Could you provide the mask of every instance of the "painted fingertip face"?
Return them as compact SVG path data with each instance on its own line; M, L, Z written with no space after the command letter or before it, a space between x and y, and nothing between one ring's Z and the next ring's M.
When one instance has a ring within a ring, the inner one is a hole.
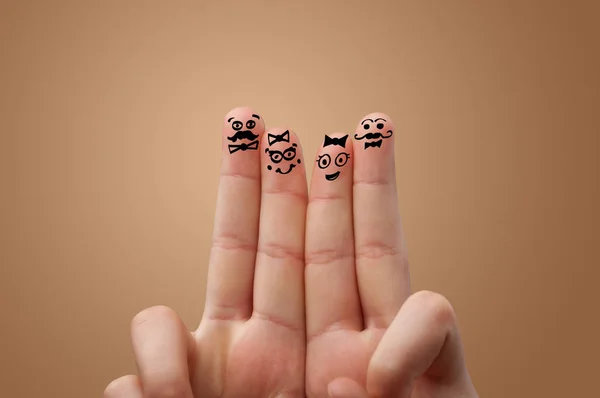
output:
M361 121L354 136L355 139L359 141L364 140L364 149L366 150L370 148L381 148L383 141L393 136L393 126L388 116L377 113L368 115Z
M344 151L336 153L326 153L318 156L316 160L317 166L324 171L324 176L327 181L334 181L340 176L342 169L346 164L350 158L350 154ZM342 137L332 137L325 135L323 146L325 148L329 146L338 146L344 149L348 138L348 134Z
M269 164L267 165L267 169L276 173L284 175L291 173L296 166L301 163L300 159L297 152L298 144L290 142L290 134L289 130L285 130L282 134L272 133L267 133L267 138L268 146L265 151L269 158Z
M259 144L258 139L264 130L264 123L260 115L253 113L251 109L247 108L236 108L227 115L225 125L227 135L227 139L230 143L227 145L229 153L231 154L253 150L258 150Z

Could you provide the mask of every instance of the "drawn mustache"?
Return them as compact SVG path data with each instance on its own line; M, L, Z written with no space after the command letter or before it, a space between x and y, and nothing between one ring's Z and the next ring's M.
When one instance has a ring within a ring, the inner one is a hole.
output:
M354 137L356 140L369 139L378 139L380 138L385 139L390 137L394 134L392 130L387 130L388 135L386 136L379 132L373 133L366 133L366 134L362 136L358 136L358 134L355 134Z
M241 130L236 132L233 136L229 137L226 138L232 142L236 142L238 140L246 139L251 141L256 139L259 136L251 132L250 130Z

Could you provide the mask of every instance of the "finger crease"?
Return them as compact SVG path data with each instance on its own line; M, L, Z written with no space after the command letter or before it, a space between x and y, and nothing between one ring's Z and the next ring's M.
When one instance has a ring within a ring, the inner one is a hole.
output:
M307 336L307 342L310 342L328 334L334 333L343 330L352 329L352 322L346 319L341 320L335 321L330 323L326 326L319 330Z
M369 259L380 259L387 256L394 256L400 254L400 250L396 246L387 244L380 242L374 242L370 243L362 244L357 247L355 256L358 259L364 258Z
M340 261L346 259L351 258L355 255L352 250L347 251L332 249L323 249L309 252L305 255L305 259L306 265L317 265L328 264L336 261Z
M378 330L384 329L390 325L394 317L395 316L388 316L381 314L377 314L370 312L365 315L365 329Z
M256 243L242 239L238 235L232 234L221 234L214 237L212 242L214 247L217 247L228 250L239 250L255 252L256 250Z
M304 328L293 324L286 321L278 317L271 315L255 310L253 313L252 317L258 320L270 323L274 325L279 326L294 332L304 332Z
M275 397L276 398L305 398L304 390L299 389L296 389L292 390L285 390L278 393Z
M268 257L276 259L291 259L299 262L304 263L304 252L296 250L284 245L273 243L267 243L265 244L259 244L258 253L262 254Z
M220 176L223 179L230 179L247 180L253 182L260 182L260 175L254 175L238 173L221 173Z
M251 311L249 304L216 304L210 303L203 317L208 320L215 321L240 321L247 320Z
M275 189L271 189L269 190L263 190L263 195L269 195L286 197L296 199L300 201L300 202L304 204L308 201L308 197L306 193L296 192L289 190L280 189L280 190Z
M309 204L311 203L320 202L339 201L344 200L348 200L348 196L340 195L325 195L323 196L311 196L309 200Z
M376 178L378 179L368 180L355 180L354 182L354 186L371 186L390 185L392 182L392 180L387 180L384 178Z
M353 184L355 186L375 186L390 185L392 181L391 180L381 179L375 179L373 180L355 180Z

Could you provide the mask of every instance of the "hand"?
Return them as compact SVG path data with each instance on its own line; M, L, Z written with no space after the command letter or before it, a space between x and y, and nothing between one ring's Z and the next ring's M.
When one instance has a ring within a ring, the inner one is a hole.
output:
M263 119L250 108L235 108L225 118L223 132L223 156L215 222L213 247L211 251L205 309L199 328L191 334L176 314L168 308L156 307L143 311L134 318L131 330L133 345L139 376L126 376L111 383L104 392L105 398L280 397L292 398L305 396L305 381L304 244L307 197L306 177L300 144L294 133L283 129L265 130Z
M363 118L357 127L353 140L346 134L326 136L314 167L307 212L305 262L307 347L306 392L308 397L364 398L369 397L436 398L477 397L466 368L454 313L448 301L436 293L420 292L410 296L410 278L398 208L394 160L395 129L391 120L386 114L374 113Z

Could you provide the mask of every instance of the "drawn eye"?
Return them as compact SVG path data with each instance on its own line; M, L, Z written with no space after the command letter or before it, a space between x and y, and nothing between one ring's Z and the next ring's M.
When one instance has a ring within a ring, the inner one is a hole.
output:
M384 124L382 123L378 123L376 127L380 130L384 128Z
M363 126L364 130L368 130L370 127L370 125L368 124L364 124Z
M340 153L336 156L335 161L336 166L340 167L344 166L347 162L350 156L348 153L341 152L343 153Z
M269 154L271 159L274 163L278 163L282 161L283 156L280 152L276 151L274 151Z
M330 165L331 161L331 157L327 154L325 154L318 157L317 162L319 168L323 169L327 168Z
M295 148L290 148L283 152L283 158L285 158L285 160L290 161L294 159L296 155L296 151Z
M240 121L234 121L232 124L232 128L237 131L241 129L243 127L243 123Z
M256 125L255 121L253 120L249 120L248 122L247 120L246 127L249 129L253 129Z

